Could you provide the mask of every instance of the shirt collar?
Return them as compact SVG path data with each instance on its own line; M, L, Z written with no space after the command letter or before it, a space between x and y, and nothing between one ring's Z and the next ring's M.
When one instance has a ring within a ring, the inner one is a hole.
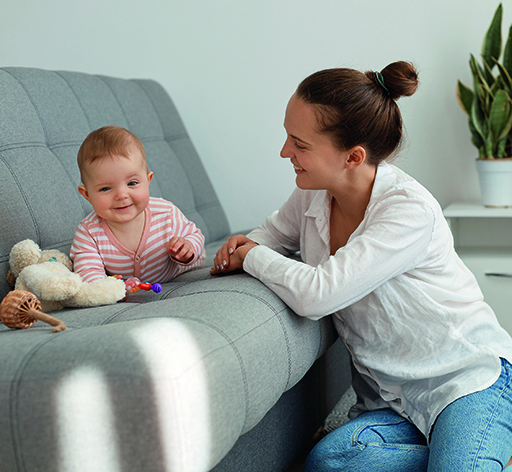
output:
M305 213L305 217L319 218L327 215L330 210L330 194L325 190L320 190L315 192L315 195L312 200L307 211Z

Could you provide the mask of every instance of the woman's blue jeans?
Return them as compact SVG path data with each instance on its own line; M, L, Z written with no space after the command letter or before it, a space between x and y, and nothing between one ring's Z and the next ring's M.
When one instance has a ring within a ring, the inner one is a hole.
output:
M512 456L512 366L502 359L502 372L498 380L489 388L463 397L448 405L437 418L428 447L424 436L414 425L390 409L368 412L349 422L329 434L318 443L309 455L303 472L349 471L396 472L412 471L417 472L460 472L478 471L487 472L502 471Z

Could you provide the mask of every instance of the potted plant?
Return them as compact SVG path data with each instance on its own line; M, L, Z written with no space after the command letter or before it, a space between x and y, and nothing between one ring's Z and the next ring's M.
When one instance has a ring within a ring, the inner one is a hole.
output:
M487 206L512 206L512 60L512 27L510 28L501 63L500 58L502 51L502 37L501 32L503 8L500 3L482 43L481 64L471 53L469 62L473 80L473 90L458 80L457 97L463 110L467 113L472 142L478 150L478 158L476 162L483 204Z

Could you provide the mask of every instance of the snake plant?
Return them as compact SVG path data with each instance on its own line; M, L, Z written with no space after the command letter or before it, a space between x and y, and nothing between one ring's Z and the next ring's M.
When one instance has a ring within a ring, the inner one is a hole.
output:
M502 36L501 32L503 8L501 3L495 13L492 21L483 41L481 55L481 64L471 53L469 62L473 80L473 90L459 80L457 88L457 98L463 110L467 112L472 143L477 147L480 159L487 159L512 157L512 40L512 28L511 26L503 53L502 63L500 59L502 51Z

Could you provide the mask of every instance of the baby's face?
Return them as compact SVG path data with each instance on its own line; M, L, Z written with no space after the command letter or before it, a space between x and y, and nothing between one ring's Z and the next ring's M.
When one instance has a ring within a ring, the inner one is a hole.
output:
M128 223L138 217L146 208L149 202L149 184L153 176L153 172L148 172L146 164L140 152L134 146L127 157L122 156L104 157L86 165L82 173L83 185L79 186L79 191L92 205L97 214L108 222L114 224Z

